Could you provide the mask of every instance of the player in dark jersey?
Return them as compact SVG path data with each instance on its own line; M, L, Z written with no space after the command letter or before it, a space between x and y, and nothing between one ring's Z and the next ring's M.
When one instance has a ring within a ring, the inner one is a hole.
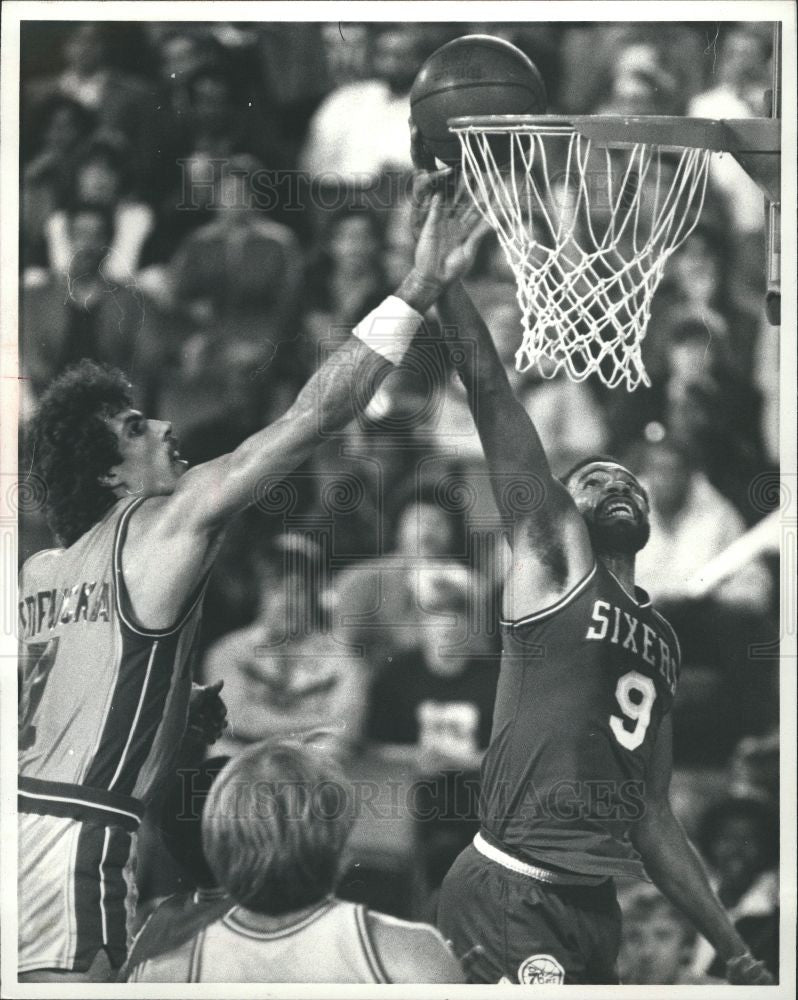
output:
M442 885L438 924L460 955L479 949L481 960L471 977L486 982L557 983L614 983L621 924L612 876L648 876L686 913L726 962L729 981L761 985L772 981L762 963L754 961L710 887L701 865L667 799L671 770L671 710L679 669L679 648L674 632L634 582L635 554L645 545L649 532L647 495L634 475L614 460L598 455L574 467L560 482L553 476L536 430L513 393L488 330L459 282L444 293L438 307L443 323L472 348L455 353L488 464L497 505L510 533L512 560L503 600L503 655L490 743L482 768L481 832L456 860Z
M465 227L452 235L438 198L429 203L418 237L414 266L397 291L366 317L309 381L286 414L226 455L188 470L169 422L148 419L132 406L130 386L120 372L85 362L58 378L41 399L34 425L33 455L45 484L51 524L65 547L35 554L21 570L19 611L22 673L19 762L19 977L26 981L102 980L124 960L127 925L133 900L132 839L145 808L172 767L186 724L192 663L204 585L231 518L254 502L259 489L296 469L329 432L342 428L365 408L384 374L399 361L441 288L465 269L475 249Z

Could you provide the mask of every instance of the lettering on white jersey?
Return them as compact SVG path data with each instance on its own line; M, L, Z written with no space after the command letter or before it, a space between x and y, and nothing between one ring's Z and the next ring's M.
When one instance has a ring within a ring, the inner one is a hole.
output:
M112 604L111 590L108 582L90 581L61 589L41 590L35 594L27 595L19 601L19 637L27 641L37 635L45 628L52 631L57 625L84 622L110 621Z

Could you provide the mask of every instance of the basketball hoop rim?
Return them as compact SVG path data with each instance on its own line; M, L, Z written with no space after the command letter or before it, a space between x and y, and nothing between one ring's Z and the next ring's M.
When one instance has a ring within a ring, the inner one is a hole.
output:
M539 115L458 116L448 120L449 130L455 134L513 134L566 135L577 134L607 148L623 148L643 143L663 149L702 149L714 152L739 152L779 153L781 149L781 118L758 118L721 120L673 116Z

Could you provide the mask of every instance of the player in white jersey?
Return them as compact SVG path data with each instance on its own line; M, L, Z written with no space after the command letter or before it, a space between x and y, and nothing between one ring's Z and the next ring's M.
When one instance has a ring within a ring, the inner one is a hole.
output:
M474 251L474 238L453 230L438 198L428 203L412 269L400 287L355 328L351 337L317 370L286 414L227 454L189 470L168 422L148 419L132 406L131 389L122 373L85 361L56 380L42 398L32 429L34 460L46 484L49 521L65 547L35 554L22 569L19 606L22 671L19 773L19 974L24 981L106 978L125 958L126 920L134 894L129 862L140 817L172 763L184 730L191 683L191 665L204 585L230 519L253 503L265 481L276 481L300 465L324 435L341 428L366 407L382 376L400 359L443 287L464 271Z
M202 813L203 852L217 880L230 896L230 905L221 916L209 911L210 918L169 950L150 954L133 966L127 981L143 982L352 983L463 983L463 970L437 930L368 911L364 906L339 900L334 894L345 846L355 818L353 800L341 775L324 757L322 750L280 741L268 741L250 748L233 759L213 782Z

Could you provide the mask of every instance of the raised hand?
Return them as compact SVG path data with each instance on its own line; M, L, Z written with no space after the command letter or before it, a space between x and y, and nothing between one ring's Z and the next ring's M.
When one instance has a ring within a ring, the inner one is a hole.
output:
M195 739L210 745L220 738L227 724L227 708L219 694L225 681L221 680L211 685L193 685L190 699L188 721L188 729L191 736Z
M434 172L421 173L415 178L413 196L413 233L417 241L414 263L414 271L426 281L443 287L466 274L472 264L479 244L489 227L474 206L464 204L463 199L452 191L451 181L453 173L450 167Z

